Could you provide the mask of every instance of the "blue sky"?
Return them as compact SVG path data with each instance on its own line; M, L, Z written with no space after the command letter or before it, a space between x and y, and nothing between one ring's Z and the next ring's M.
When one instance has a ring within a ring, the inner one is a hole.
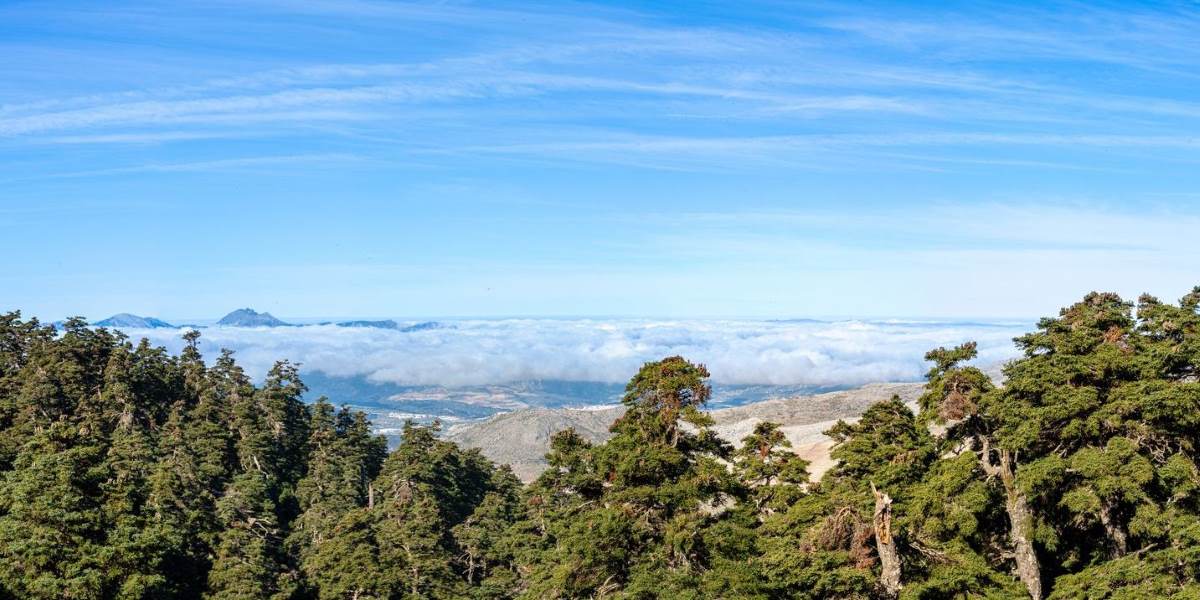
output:
M0 3L0 249L9 260L0 274L2 307L48 318L125 311L180 319L216 316L248 305L286 317L576 315L1033 317L1051 313L1094 288L1175 299L1200 281L1200 42L1200 13L1194 4L771 3L502 3L242 0L225 2Z

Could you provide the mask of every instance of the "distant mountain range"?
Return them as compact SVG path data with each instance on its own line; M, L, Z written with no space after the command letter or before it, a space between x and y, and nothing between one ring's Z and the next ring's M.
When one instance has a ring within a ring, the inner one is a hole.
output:
M339 327L360 328L399 329L399 325L394 320L381 320L377 321L363 320L355 320L335 323Z
M151 317L144 317L127 313L120 313L103 320L91 324L98 327L119 328L175 328L176 326L162 320Z
M408 333L413 332L423 331L444 328L448 327L441 323L434 321L428 321L426 322L422 322L400 328L400 331Z
M293 327L301 325L286 322L266 312L258 312L250 308L243 308L232 311L217 321L216 325L228 327ZM189 327L194 328L205 326L188 324L174 325L158 318L141 316L128 313L119 313L103 320L92 322L93 326L100 327L134 329L175 328ZM372 328L392 330L408 333L453 327L436 321L425 321L403 325L391 319L387 320L355 320L336 322L323 322L318 325L333 325L350 328ZM54 324L61 326L61 321Z

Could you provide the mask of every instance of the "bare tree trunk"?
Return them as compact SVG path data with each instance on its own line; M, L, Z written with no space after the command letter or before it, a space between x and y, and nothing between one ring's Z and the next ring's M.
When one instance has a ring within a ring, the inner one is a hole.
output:
M1040 575L1040 565L1029 534L1032 528L1032 514L1028 506L1025 496L1013 487L1006 490L1007 498L1006 506L1010 519L1011 524L1010 537L1014 546L1014 556L1016 563L1019 577L1025 584L1033 600L1041 600L1042 594Z
M873 525L877 549L881 564L880 585L887 598L897 598L901 587L901 564L899 554L891 534L891 525L892 517L891 508L892 500L888 494L879 492L872 481L871 486L875 499L875 505L873 519Z
M410 570L412 577L410 588L412 597L418 597L418 593L420 588L420 570L415 561L411 547L407 544L403 544L402 547L405 551L406 556L408 560Z
M981 440L982 450L981 464L987 475L999 478L1003 485L1006 497L1006 511L1010 520L1010 540L1013 544L1014 556L1019 578L1025 585L1032 600L1041 600L1043 596L1040 575L1040 564L1030 536L1032 529L1032 514L1025 496L1015 485L1015 469L1011 452L1003 449L997 450L1000 460L999 464L992 464L989 439L983 436Z
M1122 526L1113 517L1110 504L1102 501L1099 516L1101 523L1105 530L1113 545L1112 553L1114 559L1123 556L1128 553L1128 544L1126 532Z

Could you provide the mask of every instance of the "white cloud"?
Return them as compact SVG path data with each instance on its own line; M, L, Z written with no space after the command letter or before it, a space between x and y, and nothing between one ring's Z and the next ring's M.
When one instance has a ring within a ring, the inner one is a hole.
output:
M627 381L643 362L677 354L708 366L716 383L835 386L919 379L928 368L921 358L928 349L975 339L980 344L980 364L993 364L1016 355L1011 339L1028 328L1020 324L945 323L888 321L795 322L750 320L687 320L511 319L447 321L444 328L407 333L393 330L343 328L329 325L286 328L204 328L201 349L212 359L221 346L235 350L238 361L256 378L261 377L276 359L289 359L303 364L303 368L337 376L363 376L375 381L414 385L468 386L531 380L594 381L616 383ZM178 330L128 331L135 337L145 336L176 351L182 346Z

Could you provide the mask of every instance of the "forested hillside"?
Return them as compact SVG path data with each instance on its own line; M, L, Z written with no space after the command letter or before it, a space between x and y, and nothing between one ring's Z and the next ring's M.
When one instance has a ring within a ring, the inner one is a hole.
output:
M410 424L391 453L364 416L322 401L306 406L296 366L281 362L256 387L227 352L205 364L192 331L180 356L76 319L57 329L11 313L0 317L0 598L36 598L1172 598L1200 598L1200 287L1174 306L1144 295L1135 305L1110 294L1092 293L1015 341L1025 354L1005 368L1002 388L971 364L975 345L935 349L918 415L897 399L872 406L858 421L833 426L835 468L814 482L775 424L763 422L736 447L716 436L704 407L711 392L706 368L676 356L647 364L630 380L609 441L593 445L569 429L554 437L547 470L528 487L481 455L439 439L437 428Z

